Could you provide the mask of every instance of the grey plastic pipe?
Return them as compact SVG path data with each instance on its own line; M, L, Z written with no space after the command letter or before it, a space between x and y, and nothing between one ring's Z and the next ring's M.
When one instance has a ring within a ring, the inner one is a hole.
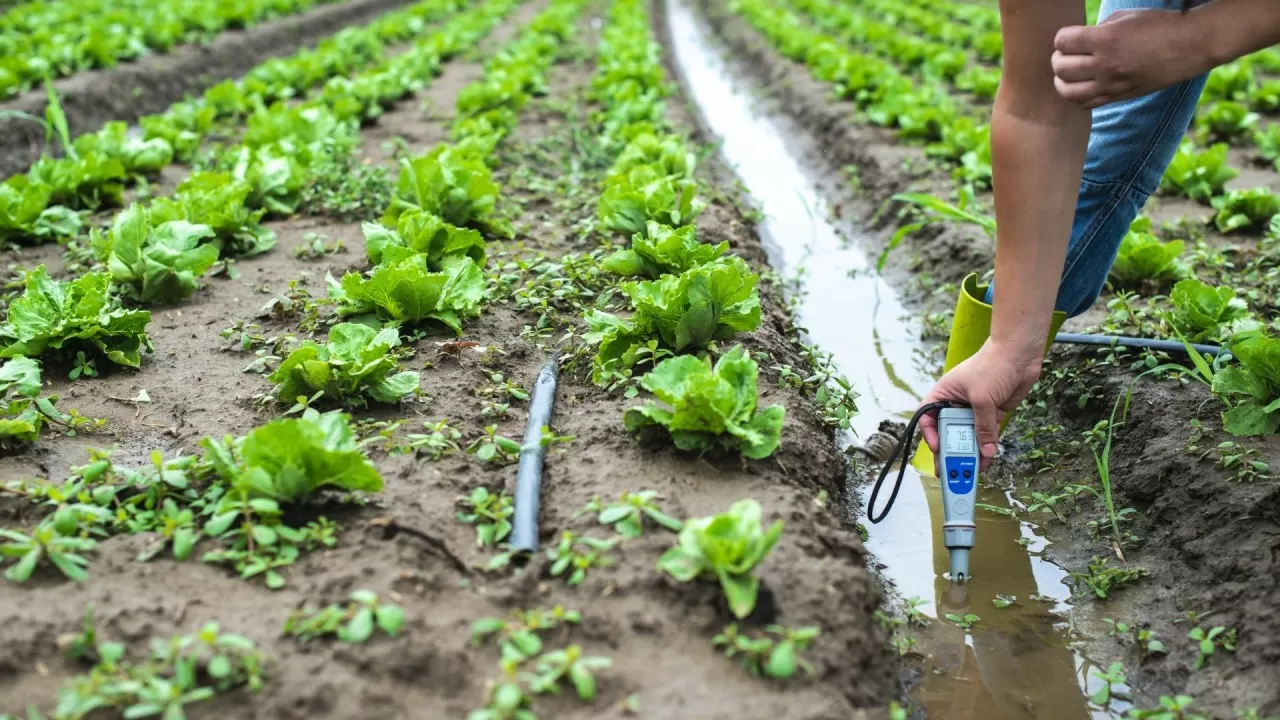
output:
M1110 347L1114 346L1186 354L1186 349L1181 341L1164 340L1119 336L1066 333L1059 332L1055 337L1055 343L1106 346ZM1191 344L1192 348L1202 354L1207 354L1215 357L1223 351L1221 347L1212 345L1200 344Z
M550 425L557 383L558 369L557 361L553 359L541 368L531 395L529 414L526 430L520 452L514 502L511 547L513 551L536 552L538 543L538 521L542 475L545 453L542 443L542 427Z

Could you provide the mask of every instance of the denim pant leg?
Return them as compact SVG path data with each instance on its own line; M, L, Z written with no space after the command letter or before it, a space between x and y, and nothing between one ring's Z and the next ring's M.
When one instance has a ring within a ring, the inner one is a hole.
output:
M1202 75L1139 98L1111 103L1093 110L1088 150L1064 269L1055 307L1071 316L1082 314L1094 303L1104 286L1124 235L1148 198L1156 190L1191 121L1207 76ZM1104 0L1099 13L1099 22L1117 10L1167 8L1164 0ZM987 301L992 303L994 286L987 291Z

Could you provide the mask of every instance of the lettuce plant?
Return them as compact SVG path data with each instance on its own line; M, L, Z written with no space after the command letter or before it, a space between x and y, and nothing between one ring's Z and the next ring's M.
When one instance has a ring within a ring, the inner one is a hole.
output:
M485 275L470 258L464 258L445 271L432 273L428 268L428 255L389 245L383 249L383 263L375 267L368 278L358 273L347 273L340 283L329 277L329 296L338 302L339 313L343 315L375 314L382 320L400 325L434 321L440 322L460 335L464 319L477 316L485 291Z
M49 205L64 205L73 209L94 210L104 207L117 207L122 204L124 183L127 176L124 165L118 160L99 152L88 152L77 156L57 158L45 156L38 160L27 173L28 180L32 185L49 188Z
M1280 123L1268 123L1265 128L1258 130L1254 135L1254 141L1260 156L1273 163L1276 168L1280 169Z
M623 418L627 432L636 433L656 427L664 428L678 449L703 452L717 448L736 450L747 458L760 459L770 456L779 446L785 411L782 406L776 404L758 412L758 367L742 346L738 344L711 366L709 361L694 356L684 355L664 360L639 380L642 386L671 408L649 401L645 405L628 409Z
M0 184L0 242L31 244L62 237L73 237L79 232L82 223L79 214L65 206L49 206L50 193L47 187L30 183L25 176L16 176Z
M1252 110L1260 112L1273 113L1280 109L1280 80L1263 80L1248 93L1248 104Z
M730 609L737 618L746 618L755 609L760 580L752 573L772 550L780 538L784 523L779 519L766 528L762 526L762 507L753 498L736 501L725 513L687 520L678 537L678 544L664 553L658 563L658 568L680 582L689 582L701 576L713 576L719 581Z
M1192 342L1219 339L1230 324L1248 315L1248 308L1244 300L1238 297L1234 288L1210 286L1195 278L1189 278L1176 283L1170 294L1170 300L1175 308L1166 315L1167 322L1179 333Z
M133 136L128 133L128 123L115 121L107 123L102 129L95 133L87 133L77 138L74 143L75 152L80 155L97 153L120 162L126 173L133 175L139 174L150 175L157 174L173 161L174 149L167 140L160 138L145 139Z
M382 403L397 403L418 389L420 380L418 373L410 371L396 372L398 365L395 349L401 344L397 328L386 328L380 331L358 323L340 323L330 329L327 343L321 344L306 340L293 350L267 378L278 385L277 398L282 402L291 402L299 396L312 396L320 390L327 397L361 407L370 399Z
M510 235L510 229L495 216L499 188L493 180L491 172L479 156L442 144L428 154L401 161L401 169L391 205L382 219L383 225L397 225L400 215L415 208L432 214L455 226L488 230L505 237Z
M237 180L228 173L206 171L194 173L179 185L174 198L158 198L149 206L153 221L182 220L209 227L213 233L210 243L216 246L219 256L256 256L273 248L276 243L276 233L260 223L266 211L262 209L251 210L247 201L253 189L249 184Z
M1227 398L1232 407L1223 414L1223 426L1226 431L1236 436L1251 436L1273 434L1280 428L1280 340L1255 331L1239 333L1228 346L1240 364L1223 367L1214 374L1212 386L1214 392Z
M201 241L213 237L214 233L208 226L194 224L181 219L155 223L146 208L135 204L118 214L111 229L104 236L95 232L92 243L106 261L113 280L132 298L144 304L176 302L192 295L199 287L198 279L218 260L218 248L213 245L200 245Z
M139 367L141 351L153 349L145 330L152 317L149 311L121 309L111 296L111 277L105 272L90 272L70 282L60 282L50 279L42 265L25 276L25 292L10 304L7 320L0 325L0 358L9 358L20 355L34 357L48 351L92 349L117 365Z
M653 221L675 227L690 224L705 207L705 203L696 198L696 185L693 181L667 175L661 165L645 164L608 177L597 208L597 215L604 228L612 232L637 233L644 231L648 222Z
M214 108L200 105L193 101L175 104L163 114L140 117L139 123L144 130L146 140L161 139L168 143L174 149L174 157L178 162L190 163L199 149L201 140L212 128L217 115Z
M674 228L650 220L646 226L646 232L633 235L630 249L619 250L603 260L602 266L606 271L625 276L641 276L656 279L668 274L679 274L687 270L716 260L728 251L729 243L725 241L714 245L700 242L696 239L696 228L692 225Z
M1132 222L1129 231L1121 241L1118 254L1110 272L1111 279L1122 284L1133 284L1145 281L1160 281L1181 278L1187 273L1187 267L1179 260L1184 248L1184 242L1177 240L1162 242L1150 232L1150 219L1141 216Z
M623 289L630 299L634 312L629 320L598 311L589 311L586 318L590 328L585 340L599 345L593 364L593 378L597 384L607 384L636 364L641 350L650 339L657 339L663 348L675 352L701 349L714 340L728 339L738 333L755 330L760 324L760 306L756 286L758 278L739 257L732 256L692 268L679 275L666 275L654 281L624 283Z
M1180 193L1191 199L1207 203L1213 196L1222 192L1226 183L1238 175L1238 172L1227 164L1227 154L1229 147L1224 143L1215 144L1203 152L1196 152L1194 144L1190 142L1184 142L1179 148L1162 178L1162 188L1167 191Z
M221 440L206 437L201 443L218 477L233 490L252 498L257 497L284 502L296 502L327 486L347 491L376 492L383 488L382 477L360 448L347 415L338 411L323 413L308 408L301 417L281 418L259 427L238 440L228 436ZM210 523L220 522L216 514Z
M1243 229L1251 229L1266 226L1273 217L1280 213L1280 197L1263 187L1244 190L1232 190L1221 196L1213 198L1211 205L1217 210L1214 216L1214 222L1219 231L1227 233Z
M382 262L384 248L391 246L406 248L426 256L428 267L435 272L459 263L463 258L469 258L482 268L488 259L484 237L476 230L454 226L431 212L413 208L401 213L394 229L375 223L363 223L362 229L366 242L366 252L370 261L376 265Z
M1256 83L1254 71L1250 63L1246 60L1240 60L1219 66L1211 71L1207 80L1203 91L1202 104L1218 100L1223 100L1240 102L1246 100Z
M1251 134L1258 124L1260 116L1241 103L1223 100L1214 102L1196 114L1195 125L1197 135L1202 142L1230 141L1235 138Z
M249 192L245 201L246 206L252 209L265 211L268 216L287 217L296 213L301 201L306 182L306 166L315 158L311 157L304 162L296 144L283 142L251 149L245 146L232 156L234 160L230 172L233 179L248 186Z
M40 365L37 361L21 356L15 356L0 365L0 446L8 446L14 443L32 442L37 438L48 417L58 417L52 406L53 399L41 397L42 382Z
M696 161L693 153L688 151L683 140L676 135L666 134L660 136L653 133L646 132L633 138L618 156L612 168L612 174L626 173L639 166L648 165L654 166L663 175L683 179L692 179L696 166Z

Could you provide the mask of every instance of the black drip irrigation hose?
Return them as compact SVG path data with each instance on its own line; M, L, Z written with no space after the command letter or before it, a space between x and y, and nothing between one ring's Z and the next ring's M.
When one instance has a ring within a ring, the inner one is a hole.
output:
M1181 341L1163 340L1120 336L1067 333L1059 333L1055 337L1055 344L1073 344L1112 347L1124 347L1134 349L1144 349L1174 353L1187 354L1186 348ZM1215 357L1224 351L1221 347L1203 344L1190 344L1190 347L1200 354L1205 354Z
M556 360L551 360L541 368L531 395L529 414L526 430L520 452L514 500L511 548L517 552L536 552L538 541L538 520L542 475L545 452L542 442L542 428L550 424L557 383L558 366Z

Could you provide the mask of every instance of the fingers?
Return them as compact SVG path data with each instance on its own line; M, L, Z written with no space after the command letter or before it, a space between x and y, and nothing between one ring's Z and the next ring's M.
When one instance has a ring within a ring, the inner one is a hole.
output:
M1088 80L1080 82L1068 82L1055 76L1054 81L1055 88L1061 97L1070 102L1087 107L1095 107L1100 99L1105 96L1100 84L1097 80Z
M1092 54L1096 46L1095 35L1095 30L1087 26L1069 26L1059 29L1055 36L1054 47L1056 51L1070 55L1085 55Z
M933 415L926 414L920 418L919 427L924 439L931 452L936 455L938 451L938 444L939 438L936 425L936 419Z
M980 469L985 470L996 453L998 448L999 434L999 425L1002 412L992 404L984 404L972 406L975 422L975 428L978 439L981 462Z
M1069 83L1098 79L1098 64L1097 59L1094 55L1068 54L1056 50L1051 57L1051 65L1056 77Z

